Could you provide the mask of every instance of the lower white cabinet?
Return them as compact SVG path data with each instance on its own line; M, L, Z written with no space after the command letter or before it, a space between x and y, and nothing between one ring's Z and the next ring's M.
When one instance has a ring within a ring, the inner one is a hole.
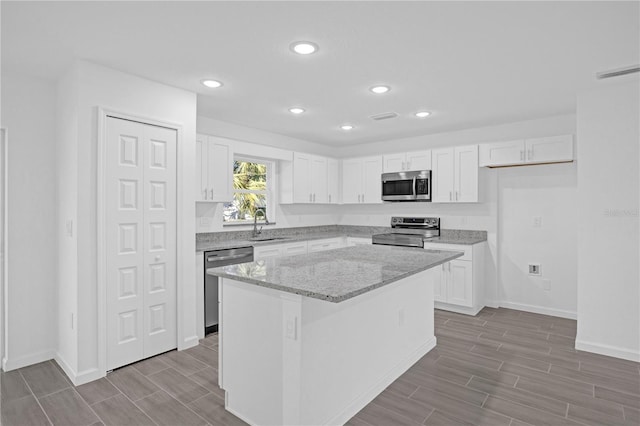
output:
M371 237L367 238L361 237L347 237L346 242L346 246L349 247L360 245L368 245L372 244L372 240Z
M456 245L433 243L425 243L424 249L456 251L464 252L463 256L436 267L436 280L434 284L434 299L436 308L475 316L484 306L484 258L485 242L472 245Z
M308 253L318 252L340 248L345 246L344 238L340 237L336 237L338 238L334 238L319 240L314 240L308 241Z
M254 259L257 260L280 256L304 254L328 250L340 248L345 246L345 242L343 236L334 238L315 240L306 240L302 241L277 243L263 246L258 246L254 248Z

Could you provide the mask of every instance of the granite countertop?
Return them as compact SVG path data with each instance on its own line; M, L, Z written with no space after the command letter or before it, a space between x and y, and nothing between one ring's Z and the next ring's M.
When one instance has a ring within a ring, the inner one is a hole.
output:
M206 273L243 282L336 303L341 302L449 261L463 255L462 252L434 250L426 250L418 248L394 247L378 245L361 245L303 255L277 257L251 262L208 269Z
M250 241L251 231L220 232L198 235L196 239L196 252L251 246L258 246L287 243L291 242L332 238L343 237L370 238L374 234L391 232L391 227L378 227L338 225L327 226L292 228L282 228L270 230L265 229L261 236L265 238L276 238L268 241ZM470 245L482 242L487 240L487 231L453 230L442 229L439 237L424 239L428 243L453 244Z

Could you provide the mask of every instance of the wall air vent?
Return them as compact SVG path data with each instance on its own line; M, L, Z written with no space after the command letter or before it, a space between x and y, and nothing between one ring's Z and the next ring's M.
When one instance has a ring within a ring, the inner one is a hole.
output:
M640 72L640 65L635 65L622 68L596 73L596 79L603 79L621 76L634 73Z
M370 116L371 119L377 121L381 120L390 119L398 117L398 114L394 112L385 112L387 113L383 113Z

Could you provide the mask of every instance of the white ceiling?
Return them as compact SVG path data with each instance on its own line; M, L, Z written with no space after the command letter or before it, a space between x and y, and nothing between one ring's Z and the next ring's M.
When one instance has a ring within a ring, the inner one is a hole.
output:
M575 112L576 92L598 85L594 77L596 72L640 63L639 2L623 2L183 2L2 2L2 66L51 79L58 78L76 57L198 93L198 111L200 115L328 145L341 146L483 126ZM318 53L307 56L293 55L288 45L295 40L310 40L321 46ZM393 87L386 95L372 95L367 88L379 82ZM374 123L368 116L393 110L399 118ZM207 89L199 83L202 78L215 78L225 83L221 89ZM419 109L434 111L428 119L417 119L412 114ZM286 109L302 105L308 112L294 117ZM339 131L339 125L348 122L356 126L352 132Z

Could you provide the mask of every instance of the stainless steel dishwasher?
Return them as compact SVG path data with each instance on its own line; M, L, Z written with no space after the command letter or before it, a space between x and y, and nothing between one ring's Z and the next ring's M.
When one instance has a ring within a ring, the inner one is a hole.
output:
M204 306L205 330L205 335L211 333L218 331L218 325L219 321L218 316L218 277L210 275L206 273L207 269L212 268L253 261L254 257L254 250L252 246L236 248L207 251L204 254L204 265L205 283L204 294L205 302Z

